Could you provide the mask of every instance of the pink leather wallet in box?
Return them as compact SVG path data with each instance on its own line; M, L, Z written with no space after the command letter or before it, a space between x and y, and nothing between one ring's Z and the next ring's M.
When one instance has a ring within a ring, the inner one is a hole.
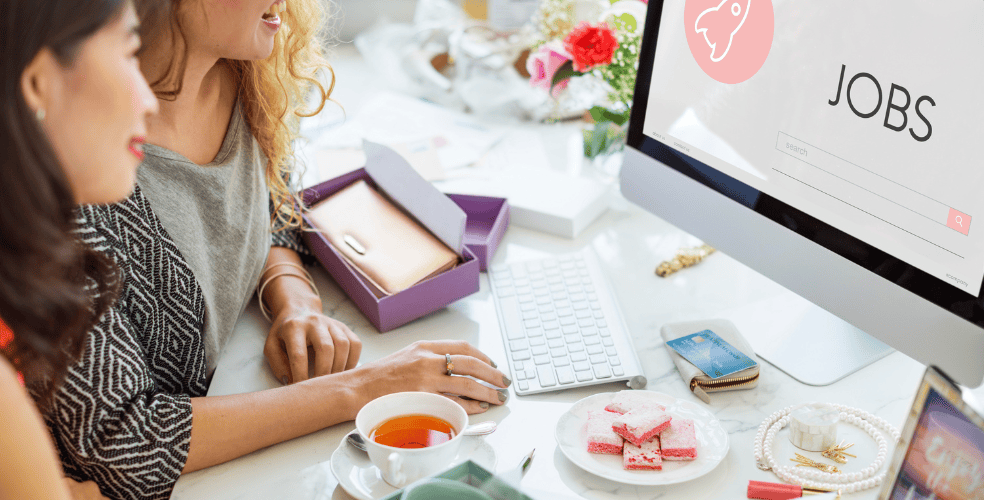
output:
M377 297L395 294L417 283L455 267L459 259L458 255L364 181L358 180L308 209L308 218L360 276Z

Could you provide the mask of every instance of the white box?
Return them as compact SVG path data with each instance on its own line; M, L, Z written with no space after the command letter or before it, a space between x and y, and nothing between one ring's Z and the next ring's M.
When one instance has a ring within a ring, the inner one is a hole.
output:
M610 201L608 186L586 179L544 169L510 169L498 171L483 171L472 177L446 180L436 184L441 191L449 193L480 195L506 198L511 208L511 224L573 239L607 209Z

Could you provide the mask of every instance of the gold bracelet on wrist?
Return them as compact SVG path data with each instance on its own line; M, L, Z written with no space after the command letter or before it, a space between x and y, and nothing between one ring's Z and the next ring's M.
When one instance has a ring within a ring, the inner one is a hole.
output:
M298 269L310 278L310 276L306 269L302 266L295 263L289 262L280 262L268 266L264 269L261 275L265 274L270 271L274 268L280 266L290 266Z
M271 314L268 310L264 302L263 294L267 285L278 277L290 276L305 280L319 299L320 299L320 293L312 278L308 272L299 266L289 263L282 263L292 265L301 269L304 275L300 275L291 271L284 271L274 274L266 279L259 288L258 293L260 309L262 314L267 320L272 322Z

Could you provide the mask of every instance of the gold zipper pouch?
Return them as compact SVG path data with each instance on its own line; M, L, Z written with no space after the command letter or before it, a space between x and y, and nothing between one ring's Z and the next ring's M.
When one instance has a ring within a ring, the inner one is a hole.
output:
M732 322L724 319L707 320L666 324L660 330L665 343L673 340L706 330L710 330L732 346L756 362L755 366L715 379L708 375L667 345L666 349L682 377L694 394L704 402L710 404L708 393L755 388L758 383L761 362L755 355L751 347Z

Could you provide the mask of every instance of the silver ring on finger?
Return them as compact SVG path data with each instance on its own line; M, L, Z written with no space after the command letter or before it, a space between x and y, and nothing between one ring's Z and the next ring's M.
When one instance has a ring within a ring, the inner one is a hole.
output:
M446 360L446 375L451 376L455 373L453 373L454 365L451 359L451 355L449 354L445 354Z

